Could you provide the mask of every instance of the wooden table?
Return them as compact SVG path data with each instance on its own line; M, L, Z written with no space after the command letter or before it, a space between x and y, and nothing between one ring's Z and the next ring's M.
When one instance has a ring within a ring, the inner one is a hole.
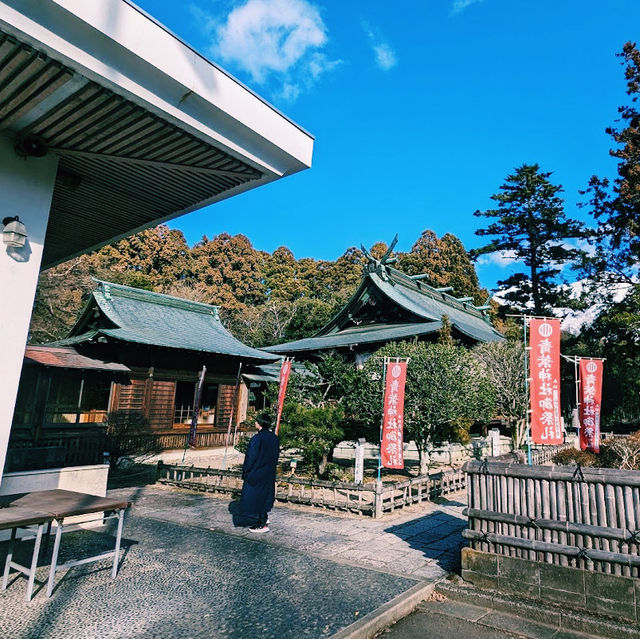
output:
M6 518L5 528L12 528L12 538L3 576L2 589L5 590L11 566L29 577L27 600L31 599L35 570L37 563L43 526L48 525L47 534L50 534L52 521L57 524L46 595L51 596L55 580L55 575L58 570L101 560L113 557L112 578L116 578L125 511L131 506L130 501L92 495L59 489L0 497L0 515ZM59 566L57 562L65 520L72 516L102 513L98 518L81 523L88 523L113 518L118 518L114 549L91 557L70 560ZM38 530L30 569L20 566L11 560L16 530L27 525L38 525Z

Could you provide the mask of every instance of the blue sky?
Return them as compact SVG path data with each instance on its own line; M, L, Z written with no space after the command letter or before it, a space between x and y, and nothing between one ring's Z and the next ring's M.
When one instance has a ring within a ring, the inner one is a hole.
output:
M286 244L298 258L336 259L349 247L389 240L398 232L398 249L406 252L424 229L455 233L469 250L483 242L473 234L480 221L472 212L491 207L490 197L517 165L538 162L544 171L553 171L552 182L564 185L567 215L587 219L575 205L591 174L613 176L616 164L609 156L610 140L603 130L617 118L617 107L626 102L623 68L615 54L640 32L640 2L636 0L387 0L199 0L181 3L173 0L139 0L137 4L195 48L212 59L316 137L312 169L173 221L170 226L183 230L189 243L224 232L246 234L257 248L270 252ZM481 283L491 289L515 267L497 258L477 265Z

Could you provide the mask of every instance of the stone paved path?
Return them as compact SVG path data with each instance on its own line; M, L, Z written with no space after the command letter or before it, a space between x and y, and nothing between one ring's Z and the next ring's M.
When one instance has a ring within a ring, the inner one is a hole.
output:
M15 577L6 593L0 593L0 636L15 639L171 638L218 639L328 637L423 580L436 580L458 562L462 527L461 502L451 501L434 504L378 521L277 505L271 516L271 532L260 536L232 526L228 499L157 486L111 491L110 495L128 495L135 503L125 529L126 553L118 578L111 580L108 563L77 567L60 577L51 600L41 590L29 604L23 600L26 580ZM104 532L65 534L63 551L99 552L109 542ZM46 578L48 559L44 556L38 577ZM4 558L6 544L0 544L0 563Z
M460 533L467 523L463 514L465 492L446 500L412 507L393 515L387 515L380 520L298 506L277 504L270 515L270 532L260 536L260 542L298 550L336 561L350 562L362 566L417 579L430 579L439 578L459 566L460 548L465 544ZM130 498L135 504L135 512L139 515L178 523L185 522L226 533L254 538L255 534L244 528L234 528L229 510L230 498L153 485L135 489L122 489L110 491L110 495Z

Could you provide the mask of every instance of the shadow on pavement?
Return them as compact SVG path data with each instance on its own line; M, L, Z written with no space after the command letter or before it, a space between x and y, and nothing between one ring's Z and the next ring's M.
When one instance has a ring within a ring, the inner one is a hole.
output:
M421 551L426 560L449 572L460 572L461 549L468 543L462 536L462 532L466 527L467 520L451 514L447 511L447 507L459 507L465 505L460 502L449 500L441 500L441 504L428 514L414 520L387 528L385 532L393 534L404 540L410 547Z
M254 515L247 514L242 511L240 500L232 500L229 505L228 509L232 516L232 520L234 527L248 527L257 523L257 519Z

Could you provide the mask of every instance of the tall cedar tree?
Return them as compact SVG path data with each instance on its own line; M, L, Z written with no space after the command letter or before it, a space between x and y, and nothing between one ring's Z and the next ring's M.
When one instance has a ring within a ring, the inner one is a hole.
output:
M428 275L426 282L430 285L436 287L452 286L455 294L463 296L472 296L475 304L482 304L486 301L488 294L487 290L480 288L479 281L473 264L461 241L454 235L448 233L439 238L432 230L425 230L413 245L410 252L398 254L397 268L409 275Z
M223 322L240 340L255 346L264 346L311 336L335 315L359 285L367 258L361 250L351 247L335 261L302 258L297 260L287 247L280 247L271 254L257 250L245 236L222 233L210 240L206 237L190 249L182 232L160 225L48 270L41 274L31 328L31 341L46 342L62 337L74 323L95 286L94 277L205 303L220 305ZM429 283L438 286L453 286L457 294L473 296L476 303L486 300L486 291L479 289L474 267L461 243L455 236L448 234L439 239L432 231L425 231L409 253L398 253L398 268L409 274L429 273ZM380 241L370 248L369 253L379 260L386 252L388 246Z
M516 273L498 283L505 300L521 310L529 309L538 315L548 314L553 307L568 305L568 301L556 282L563 265L576 259L582 253L565 245L565 240L584 236L582 226L579 222L566 218L562 200L559 195L564 189L559 185L553 185L549 180L551 173L541 172L538 164L529 165L525 164L507 177L499 192L490 197L498 203L498 208L473 213L477 217L498 218L485 228L477 229L476 235L493 237L488 244L471 252L473 257L502 250L527 267L526 272Z
M610 150L610 155L619 160L617 170L618 176L610 183L608 179L592 176L586 193L590 196L588 204L599 225L593 237L596 252L585 261L586 274L600 281L632 283L637 273L640 260L640 111L637 106L640 90L640 52L635 43L627 42L618 56L623 60L630 104L619 107L621 128L610 127L605 130L616 144L616 148Z

